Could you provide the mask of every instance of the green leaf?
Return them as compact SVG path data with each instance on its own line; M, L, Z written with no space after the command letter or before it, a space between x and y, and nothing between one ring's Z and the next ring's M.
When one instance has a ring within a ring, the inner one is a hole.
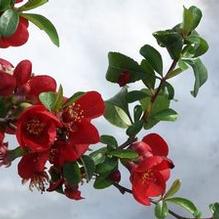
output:
M84 155L81 157L81 161L82 161L85 172L86 178L88 183L91 180L95 171L95 164L93 160L93 159L86 155Z
M18 9L20 12L25 11L26 11L37 8L38 7L43 5L49 1L47 0L29 0L27 3L18 8Z
M166 203L167 202L161 201L157 203L155 207L155 215L157 219L165 219L168 215L169 212L168 207Z
M19 158L25 155L26 153L27 155L27 150L20 147L18 147L12 150L9 150L8 153L9 161L11 161L11 162L18 158Z
M131 124L131 122L129 118L125 112L120 108L114 105L109 102L105 102L105 107L104 118L112 124L118 127L123 128L128 128Z
M130 75L130 82L134 82L140 80L143 72L142 68L139 65L136 61L129 57L120 53L113 52L109 52L108 56L109 62L109 66L106 75L106 79L111 82L117 83L120 75L124 72L128 72Z
M81 178L80 169L77 163L78 162L70 162L65 164L63 170L64 178L66 179L67 183L68 183L73 186L78 185L79 181L80 183Z
M209 207L210 210L213 215L213 219L219 219L219 203L215 202L217 203L210 204Z
M143 121L141 120L139 121L138 121L133 124L127 129L126 134L131 137L136 136L141 130L143 126Z
M196 35L192 35L187 38L187 44L188 44L184 50L183 55L183 57L190 57L194 58L202 55L208 51L209 47L207 41L200 37L201 36Z
M96 166L96 172L100 174L108 174L108 175L116 168L118 164L118 160L114 158L109 158L107 157L104 162Z
M138 153L135 152L135 151L127 149L126 150L118 149L113 151L112 151L108 153L109 155L120 158L121 159L137 159L138 157Z
M144 71L144 73L142 79L143 83L149 88L153 88L152 89L155 87L156 77L154 70L149 62L145 59L143 59L141 63L141 66Z
M111 146L109 147L116 149L118 146L118 144L116 140L113 136L107 135L102 135L100 139L100 142L107 145L107 146Z
M60 85L59 89L57 93L55 93L56 97L54 102L53 105L53 109L55 112L59 112L63 105L64 101L63 91L63 87Z
M160 54L156 49L149 45L147 45L143 46L140 50L140 54L146 59L156 72L160 74L161 76L163 73L163 63L162 58Z
M143 111L142 107L140 106L142 105L136 105L134 108L134 122L135 122L139 121L142 115Z
M80 91L78 92L77 92L70 97L65 103L63 106L63 108L67 107L71 105L81 97L81 96L85 94L85 92Z
M103 147L104 148L101 148L93 152L89 155L93 160L96 166L97 165L103 163L106 157L107 148Z
M16 30L18 25L19 19L18 13L11 9L8 9L1 15L0 20L0 36L10 36L15 33Z
M109 176L97 176L95 181L94 184L94 188L97 189L104 189L112 185L113 183L114 182L107 177Z
M28 20L34 24L40 29L46 32L49 37L54 44L59 47L60 43L59 42L59 37L56 28L54 26L48 19L41 15L37 14L22 13L20 15Z
M183 44L183 39L181 35L179 33L172 30L167 30L165 31L159 31L154 33L153 35L157 40L158 44L163 47L166 47L172 59L175 60L179 59L182 50Z
M169 95L168 98L170 100L174 99L175 93L174 87L169 83L167 82L166 81L165 86L167 89Z
M153 116L154 119L161 121L176 121L176 120L178 116L177 112L171 109L166 109L162 111L160 111Z
M40 94L39 97L39 98L41 102L49 111L53 111L54 107L54 102L55 104L56 98L57 98L56 93L52 92L44 92Z
M172 78L180 74L189 68L187 64L180 59L178 62L178 68L177 68L172 71L168 73L167 78L168 79Z
M175 180L172 184L170 188L166 193L163 198L164 199L165 199L169 198L173 196L180 190L181 186L181 180L177 179L178 180Z
M194 204L194 203L187 199L179 197L176 197L172 198L166 199L166 201L174 204L179 206L183 208L189 212L195 217L200 214L199 210L197 208Z
M208 73L206 68L200 59L183 59L183 61L190 65L193 69L195 77L195 81L194 90L190 93L195 97L196 97L198 93L200 87L207 81L208 77Z
M194 6L192 6L188 9L184 7L184 11L182 27L184 34L187 35L191 32L198 26L200 22L202 17L202 13L200 9Z
M0 0L0 11L4 11L8 9L9 7L10 9L11 0Z
M128 103L132 103L136 101L140 100L146 97L147 95L146 93L142 91L141 91L136 90L132 91L127 94L127 101Z

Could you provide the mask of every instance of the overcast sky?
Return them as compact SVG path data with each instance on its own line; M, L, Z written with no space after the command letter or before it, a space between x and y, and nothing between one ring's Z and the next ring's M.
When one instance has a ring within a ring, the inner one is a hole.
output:
M172 179L181 178L183 182L183 187L180 195L193 199L204 212L208 213L207 207L210 202L219 201L219 158L219 131L218 127L219 97L219 79L218 72L219 66L218 57L219 53L217 48L219 41L218 35L219 9L219 0L192 0L188 1L176 0L74 0L57 1L51 0L47 5L35 11L45 15L52 20L59 32L62 46L58 49L49 42L47 37L31 25L31 34L29 42L24 47L1 50L1 57L8 59L15 64L20 60L28 58L33 61L33 69L35 73L52 75L64 86L66 95L70 95L74 92L80 90L97 90L102 93L105 99L118 91L118 87L105 81L105 75L108 63L107 58L108 51L120 51L140 61L138 51L141 46L147 43L157 46L151 33L158 30L169 28L181 21L183 4L189 6L193 4L197 5L203 10L204 16L199 32L209 41L210 48L209 52L203 59L209 70L209 81L201 90L198 98L194 99L190 94L194 82L192 71L185 72L173 82L176 86L176 97L179 101L172 106L179 112L180 116L176 123L162 123L153 130L159 133L168 140L171 150L171 157L176 165ZM31 193L26 186L22 186L14 164L10 169L0 169L0 219L36 219L40 218L49 219L67 218L82 219L90 218L95 219L125 218L127 219L152 218L152 208L147 208L136 203L130 195L122 196L114 188L96 192L91 185L83 187L83 195L86 199L79 202L73 202L55 193L42 195L36 192ZM120 129L113 128L105 121L100 119L96 122L102 133L120 136L120 141L126 137ZM128 185L128 180L124 179L123 183ZM167 66L170 60L166 56Z

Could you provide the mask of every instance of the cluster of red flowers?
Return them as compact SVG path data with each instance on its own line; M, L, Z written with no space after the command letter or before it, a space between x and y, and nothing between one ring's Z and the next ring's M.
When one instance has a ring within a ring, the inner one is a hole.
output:
M132 191L135 199L139 202L144 205L150 205L151 202L150 197L155 197L161 195L163 195L166 189L166 182L169 178L170 174L170 169L174 168L172 161L167 158L168 152L168 146L164 139L157 134L152 133L146 136L139 142L137 142L132 145L132 149L136 151L139 155L139 159L135 162L129 163L129 166L131 174L130 178L132 185Z
M16 126L15 134L20 147L24 153L21 160L18 165L18 173L23 180L23 182L30 181L30 190L34 187L45 192L45 186L50 180L50 184L48 191L56 190L61 187L63 192L67 197L77 200L81 198L77 185L73 186L68 183L63 176L63 167L66 163L77 160L87 151L90 144L94 144L99 142L99 134L95 126L91 123L92 119L96 118L102 115L104 111L104 103L100 94L94 91L87 92L82 95L75 101L71 104L63 107L56 113L49 111L45 106L41 104L38 97L41 92L51 91L55 92L56 88L56 83L54 79L46 75L42 76L33 76L32 71L31 62L27 60L21 62L14 68L7 60L0 60L1 65L0 78L2 78L0 86L0 96L6 99L12 97L22 102L29 103L28 107L13 121ZM7 132L7 129L0 131L0 159L1 165L8 165L9 161L7 151L7 144L3 143L4 137L4 132ZM50 164L50 173L55 171L58 176L56 180L51 181L46 170L46 166L47 160ZM68 98L64 98L64 103L68 101Z
M28 20L22 17L19 17L19 21L15 32L12 35L8 36L0 36L0 48L7 48L11 46L15 47L20 46L24 44L28 41L29 35L28 28L29 24ZM16 0L15 4L16 3L19 3L23 1L24 0Z

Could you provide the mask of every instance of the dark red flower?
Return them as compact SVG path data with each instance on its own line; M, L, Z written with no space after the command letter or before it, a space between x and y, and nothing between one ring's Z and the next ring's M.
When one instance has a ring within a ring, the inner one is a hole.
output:
M120 86L121 87L125 86L126 84L130 82L131 76L129 72L128 71L124 71L119 75L118 82L118 83Z
M60 122L59 121L56 116L47 110L44 106L40 105L37 105L30 107L19 116L17 123L17 127L16 136L19 143L21 147L28 148L32 151L35 152L44 151L49 149L54 142L56 138L57 132L57 128L61 126Z
M69 142L61 141L59 140L54 143L50 150L49 159L50 163L61 166L68 162L74 161L80 158L80 156L84 154L87 150L89 145L76 145L72 144Z
M85 199L82 197L81 198L81 193L78 189L78 186L72 186L66 185L66 187L64 191L65 195L70 199L77 200Z
M14 77L8 73L4 72L5 71L0 70L0 96L8 96L12 95L14 90L16 87L16 81Z
M18 173L19 175L22 179L22 183L30 182L29 188L30 188L31 192L35 186L38 190L42 192L45 191L45 186L47 183L49 179L49 178L46 172L45 171L45 165L47 161L48 157L48 154L46 153L31 153L24 156L23 156L18 165Z
M19 23L15 32L11 36L5 37L0 37L0 48L6 48L10 46L14 46L15 47L20 46L24 44L28 41L29 35L27 28L28 28L28 22L25 18L21 17L19 19Z
M98 117L102 115L104 111L104 102L100 94L94 91L91 91L86 93L82 96L74 103L66 108L63 113L62 116L63 122L67 128L69 132L69 138L71 143L74 144L94 144L98 142L99 142L99 134L96 128L89 122L93 119Z

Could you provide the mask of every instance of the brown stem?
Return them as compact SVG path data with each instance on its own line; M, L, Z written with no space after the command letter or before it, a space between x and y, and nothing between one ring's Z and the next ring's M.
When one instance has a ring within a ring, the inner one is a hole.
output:
M135 142L136 140L137 142L137 138L135 137L131 137L127 139L127 141L122 144L117 148L122 149L123 149L127 147L131 144Z

